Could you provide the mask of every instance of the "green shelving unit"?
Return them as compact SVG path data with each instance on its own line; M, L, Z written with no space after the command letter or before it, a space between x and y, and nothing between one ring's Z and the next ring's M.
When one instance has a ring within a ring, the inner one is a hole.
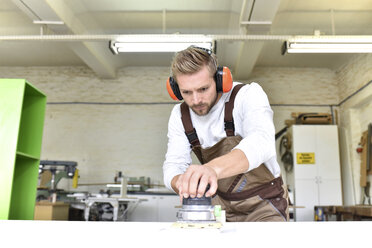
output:
M23 79L0 79L0 220L5 220L9 219L18 220L32 220L34 216L35 201L37 189L38 175L44 119L47 96Z

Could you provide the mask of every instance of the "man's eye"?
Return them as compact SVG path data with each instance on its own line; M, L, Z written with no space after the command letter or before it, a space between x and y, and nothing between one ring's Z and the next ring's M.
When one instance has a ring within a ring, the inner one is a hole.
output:
M183 91L183 94L190 94L190 91Z

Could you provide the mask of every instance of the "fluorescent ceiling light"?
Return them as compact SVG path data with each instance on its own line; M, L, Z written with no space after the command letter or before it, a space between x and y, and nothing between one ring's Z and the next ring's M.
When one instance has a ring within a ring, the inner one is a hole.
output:
M125 36L122 36L116 40L110 41L109 46L112 52L116 54L123 52L177 52L187 48L192 45L204 48L211 50L213 49L214 42L212 38L202 35L137 35L129 35Z
M118 53L123 52L177 52L187 48L188 47L192 45L205 48L207 49L211 49L211 44L207 43L185 43L187 42L179 43L157 43L153 42L141 43L121 43L115 42L113 46L115 50L116 49Z
M358 36L360 37L351 37L347 36L343 37L323 37L300 37L288 40L284 43L283 47L282 54L286 53L372 53L372 38L370 37Z
M34 24L49 25L64 25L64 22L62 21L46 21L38 20L34 20L33 22Z
M372 43L370 44L356 44L348 43L342 44L334 43L336 44L326 43L290 43L287 47L287 52L290 53L372 53Z
M343 44L313 43L289 43L287 42L286 52L289 53L372 53L372 43L370 44L355 44L347 43Z

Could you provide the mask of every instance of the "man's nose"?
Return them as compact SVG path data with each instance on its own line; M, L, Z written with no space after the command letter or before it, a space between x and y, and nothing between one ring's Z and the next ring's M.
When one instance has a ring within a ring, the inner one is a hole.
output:
M200 103L201 98L199 93L198 92L194 92L192 97L193 103L193 104L197 104Z

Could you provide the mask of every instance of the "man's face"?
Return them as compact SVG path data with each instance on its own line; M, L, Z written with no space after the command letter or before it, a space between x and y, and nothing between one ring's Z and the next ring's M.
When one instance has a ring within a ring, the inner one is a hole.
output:
M208 69L205 65L202 70L193 74L187 75L185 74L177 76L177 82L182 96L187 105L198 115L202 116L208 114L210 110L214 105L217 99L217 95L215 82Z

